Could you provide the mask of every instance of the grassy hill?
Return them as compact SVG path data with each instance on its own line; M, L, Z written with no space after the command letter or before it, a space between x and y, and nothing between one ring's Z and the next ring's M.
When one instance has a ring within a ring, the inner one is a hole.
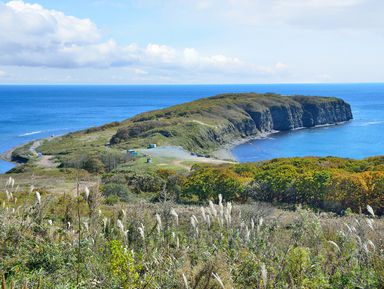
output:
M312 127L318 125L334 124L352 119L352 114L350 106L342 100L337 98L296 96L289 97L273 94L240 93L236 94L224 94L198 100L164 109L143 113L122 122L116 122L66 135L43 142L37 149L45 155L52 155L61 163L71 166L71 162L79 161L79 155L99 159L101 155L107 151L146 147L150 143L155 143L159 145L173 145L180 146L191 152L206 154L212 154L223 146L245 138L254 137L275 131L281 131L304 127ZM13 159L31 159L31 153L28 145L14 151Z

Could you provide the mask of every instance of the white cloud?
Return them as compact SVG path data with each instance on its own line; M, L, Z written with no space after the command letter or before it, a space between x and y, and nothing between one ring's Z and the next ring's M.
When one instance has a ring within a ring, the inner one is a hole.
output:
M7 75L5 71L1 70L0 71L0 78L2 78L6 76Z
M113 40L104 40L98 27L89 19L81 19L66 15L60 11L48 10L37 4L29 4L19 0L14 0L0 6L0 64L12 66L47 67L65 68L88 67L98 68L113 67L130 67L133 74L143 77L148 74L155 73L164 73L164 70L173 71L179 71L185 73L211 73L215 72L231 74L265 75L278 73L286 69L286 66L280 63L269 67L263 67L248 63L236 57L231 57L219 54L215 55L205 55L193 48L179 49L165 45L151 43L145 47L141 47L135 44L125 45L120 45ZM205 0L202 8L210 5L209 0Z
M199 0L192 2L188 0L168 0L169 5L182 5L197 10L200 16L202 9L206 11L206 17L215 18L216 22L225 20L230 23L263 27L281 25L289 25L297 27L317 29L345 29L352 28L356 29L377 28L381 28L384 23L381 12L384 8L384 2L381 0Z

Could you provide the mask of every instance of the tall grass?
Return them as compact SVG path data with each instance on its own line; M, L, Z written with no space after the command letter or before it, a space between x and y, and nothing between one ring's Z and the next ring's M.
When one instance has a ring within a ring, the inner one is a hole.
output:
M14 183L8 181L0 197L3 203L0 209L0 273L4 274L3 287L26 288L124 288L384 288L384 260L383 221L372 212L370 216L354 215L339 218L329 214L318 214L298 208L296 212L285 212L264 204L233 205L218 196L219 203L210 202L205 206L182 206L167 202L156 204L143 203L131 204L119 204L112 207L104 205L97 187L89 188L78 182L75 195L58 196L33 189L29 191L16 191Z

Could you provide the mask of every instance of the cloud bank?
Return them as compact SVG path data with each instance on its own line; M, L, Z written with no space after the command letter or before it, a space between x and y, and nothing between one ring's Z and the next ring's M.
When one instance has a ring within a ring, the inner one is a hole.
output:
M0 64L10 66L42 67L55 68L96 68L129 67L135 74L144 75L161 71L171 71L200 73L218 73L233 74L245 72L249 75L271 75L280 73L286 70L287 66L282 63L277 63L268 67L260 66L244 61L237 57L226 56L221 54L206 55L193 48L177 48L166 45L151 43L143 47L136 44L121 45L112 39L105 40L99 28L89 19L81 19L66 15L59 11L46 9L38 4L31 4L15 0L0 5Z

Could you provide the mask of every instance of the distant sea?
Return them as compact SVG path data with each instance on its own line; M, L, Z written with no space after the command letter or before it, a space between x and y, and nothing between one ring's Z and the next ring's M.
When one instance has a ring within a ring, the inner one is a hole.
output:
M274 134L265 139L251 141L233 148L234 155L240 162L265 160L278 157L305 156L313 155L322 156L332 155L341 157L360 158L384 154L384 84L278 84L272 85L133 85L126 86L82 85L71 86L67 85L16 85L0 85L0 153L32 140L66 133L114 121L120 121L140 113L226 92L272 92L290 95L298 94L320 96L334 96L342 98L351 104L355 120L342 125ZM0 173L9 170L14 165L0 160Z

